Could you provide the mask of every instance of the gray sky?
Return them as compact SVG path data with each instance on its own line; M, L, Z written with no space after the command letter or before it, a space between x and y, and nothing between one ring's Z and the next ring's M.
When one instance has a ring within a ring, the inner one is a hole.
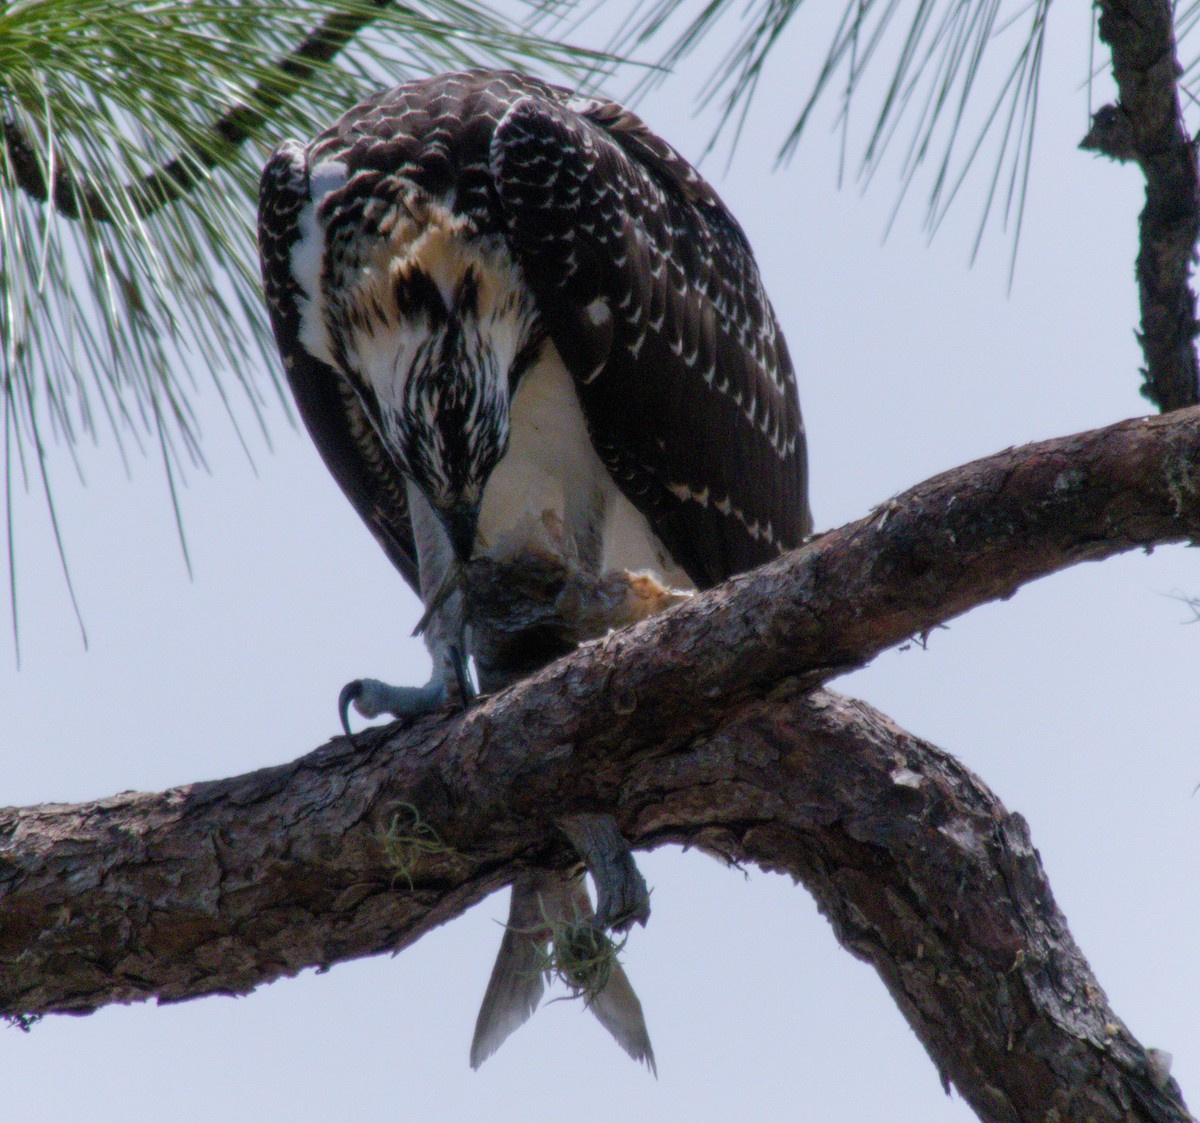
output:
M805 893L780 877L729 872L701 855L663 850L639 859L653 890L654 918L627 943L626 966L642 998L660 1066L657 1082L626 1058L576 1003L547 1005L476 1074L467 1067L468 1042L506 914L503 893L402 953L277 983L246 998L117 1009L0 1034L0 1116L60 1120L594 1119L935 1122L974 1118L958 1098L943 1095L936 1073L871 970L841 951ZM729 174L722 158L703 165L750 236L795 358L810 441L813 506L819 528L842 524L924 477L1001 448L1141 415L1133 265L1140 176L1075 150L1087 124L1087 10L1053 11L1031 192L1014 286L1007 296L1008 241L993 229L973 270L966 266L986 175L975 177L932 247L921 234L919 193L881 241L896 193L886 174L865 194L835 187L836 142L827 109L789 167L773 173L773 155L791 120L808 39L794 28L764 83ZM0 648L0 804L79 800L235 774L297 757L334 733L337 689L358 674L418 682L428 673L421 644L408 638L419 608L324 471L308 441L273 411L274 454L258 446L251 472L211 393L201 405L211 476L195 473L182 499L196 577L189 583L176 543L164 483L151 464L137 464L131 483L108 451L84 453L87 487L78 486L60 457L58 502L92 646L82 652L37 497L18 509L23 668ZM952 623L921 649L890 653L833 686L877 704L907 728L955 753L1028 819L1061 906L1117 1012L1144 1043L1171 1051L1184 1093L1200 1099L1200 885L1196 877L1200 768L1199 628L1173 593L1200 594L1196 555L1177 547L1074 569ZM653 128L696 159L715 120L690 109L704 66L693 66L638 106Z

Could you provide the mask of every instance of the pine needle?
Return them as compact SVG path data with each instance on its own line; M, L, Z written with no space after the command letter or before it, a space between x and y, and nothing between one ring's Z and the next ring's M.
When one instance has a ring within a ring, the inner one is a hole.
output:
M285 135L311 136L369 92L419 74L474 65L549 67L571 74L609 66L608 56L547 42L486 9L451 0L399 5L380 0L158 0L41 0L0 6L0 381L5 397L7 531L13 622L16 629L12 452L32 448L41 467L57 446L74 452L81 439L158 452L183 542L177 487L186 466L203 462L194 405L200 386L192 372L205 367L249 456L239 420L248 415L265 436L267 401L287 400L261 300L253 231L258 178L266 150ZM48 472L42 471L44 499L50 506L57 550L65 563L64 531L53 511Z

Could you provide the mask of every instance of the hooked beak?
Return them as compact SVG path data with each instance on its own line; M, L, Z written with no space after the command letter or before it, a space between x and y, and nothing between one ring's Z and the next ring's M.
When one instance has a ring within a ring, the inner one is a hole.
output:
M439 511L440 518L451 542L456 561L461 565L466 565L470 560L474 550L480 511L479 503L472 504L463 502Z

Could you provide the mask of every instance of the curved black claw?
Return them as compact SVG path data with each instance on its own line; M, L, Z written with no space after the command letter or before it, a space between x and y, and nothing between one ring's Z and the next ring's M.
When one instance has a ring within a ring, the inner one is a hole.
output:
M362 695L364 687L363 680L357 679L348 683L341 689L338 699L338 711L341 723L346 736L352 735L348 714L351 704Z
M466 661L460 648L452 645L448 650L449 661L454 674L464 710L468 708L476 696L476 692L471 682Z

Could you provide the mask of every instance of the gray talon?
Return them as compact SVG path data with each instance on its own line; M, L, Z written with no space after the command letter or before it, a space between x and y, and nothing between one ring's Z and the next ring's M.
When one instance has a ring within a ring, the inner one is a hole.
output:
M621 834L613 817L606 814L579 814L558 821L558 825L567 836L592 875L597 891L595 919L600 929L620 932L628 930L636 923L645 925L650 915L650 894L644 879L637 867L628 843Z
M363 687L362 680L356 679L346 684L339 693L338 704L338 713L346 736L352 735L349 719L349 709L351 704L361 695Z
M350 735L349 712L351 705L357 713L368 719L389 714L398 719L414 720L445 707L446 689L442 682L433 680L421 687L394 686L375 679L355 679L346 685L339 694L339 715L347 735Z

